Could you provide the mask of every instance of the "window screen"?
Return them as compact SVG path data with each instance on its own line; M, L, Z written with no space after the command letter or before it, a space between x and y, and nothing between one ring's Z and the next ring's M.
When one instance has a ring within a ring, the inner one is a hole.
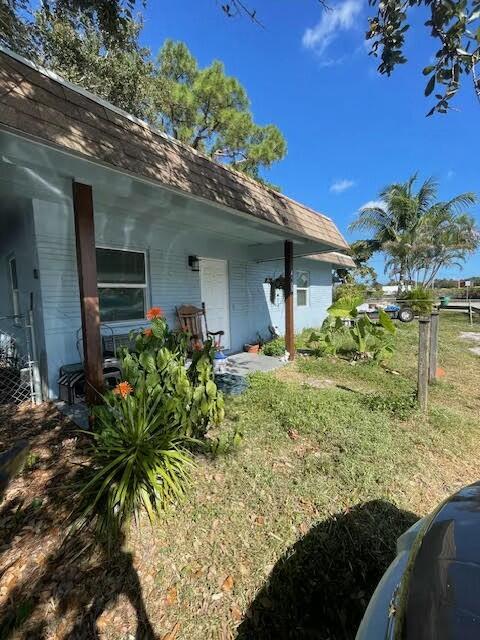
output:
M297 271L295 277L297 306L308 306L309 302L309 297L310 275L307 271Z
M108 322L138 320L145 318L146 302L146 292L147 286L146 277L145 253L141 252L102 248L97 248L96 252L97 264L97 278L98 282L101 322Z

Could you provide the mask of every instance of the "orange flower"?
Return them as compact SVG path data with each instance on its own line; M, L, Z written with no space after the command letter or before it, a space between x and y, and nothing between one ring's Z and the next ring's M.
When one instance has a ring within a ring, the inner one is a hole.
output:
M201 342L202 341L196 340L193 345L193 350L197 351L201 351L203 350L203 346Z
M144 336L147 337L151 337L153 334L153 332L151 328L145 328L143 331Z
M152 308L148 310L146 314L146 318L151 321L152 320L162 317L164 315L163 310L159 307L152 307Z
M115 394L120 395L124 398L125 398L133 392L133 388L132 387L127 381L124 381L117 384L113 391Z

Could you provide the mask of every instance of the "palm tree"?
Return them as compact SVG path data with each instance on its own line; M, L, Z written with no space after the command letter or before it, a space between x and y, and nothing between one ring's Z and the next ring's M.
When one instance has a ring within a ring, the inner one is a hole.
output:
M475 203L476 199L473 193L461 194L446 202L437 202L438 183L432 178L425 180L418 190L414 190L418 174L414 174L407 182L389 185L379 193L379 202L361 209L357 219L350 225L350 229L374 232L369 242L371 246L386 253L386 268L402 287L406 278L427 284L431 282L440 268L465 259L466 255L478 248L479 238L473 218L464 213L463 209Z
M434 280L440 269L449 266L454 266L461 268L468 254L473 253L479 246L480 236L473 217L460 211L450 209L450 202L435 205L424 219L418 230L412 246L411 256L409 260L409 278L425 286L429 286Z

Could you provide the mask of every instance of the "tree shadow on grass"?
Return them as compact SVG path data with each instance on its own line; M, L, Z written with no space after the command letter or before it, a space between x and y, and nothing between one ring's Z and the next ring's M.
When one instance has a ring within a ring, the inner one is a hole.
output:
M267 582L250 606L245 619L238 629L237 640L349 640L354 638L367 604L382 575L395 556L396 538L418 519L414 514L400 510L388 502L376 500L358 505L346 512L338 514L314 526L307 534L288 550L275 566Z
M24 412L19 423L22 433L31 443L32 450L38 458L22 475L11 482L0 510L0 640L12 637L32 640L54 637L91 640L100 637L100 617L110 612L120 599L128 601L131 606L119 624L129 631L136 629L136 640L152 640L156 637L146 611L141 584L130 553L124 549L124 539L119 539L110 547L95 538L91 530L85 528L69 537L65 536L68 517L75 503L72 488L84 472L88 459L85 455L86 442L72 425L52 410ZM2 446L11 446L8 434L1 433ZM15 415L11 415L7 429L16 429Z

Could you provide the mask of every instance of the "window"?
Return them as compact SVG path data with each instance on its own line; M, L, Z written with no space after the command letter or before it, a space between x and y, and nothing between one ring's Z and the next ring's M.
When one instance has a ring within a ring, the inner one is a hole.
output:
M304 271L297 271L295 280L296 284L296 298L298 307L308 306L309 302L309 292L310 276L308 272Z
M128 251L105 248L97 248L96 252L97 266L97 277L99 294L100 316L102 322L130 321L144 319L146 310L146 295L147 291L145 253L137 251Z
M20 324L20 312L19 291L18 284L17 265L15 257L11 257L8 262L9 262L9 270L11 290L12 304L12 309L14 318L14 322L16 325Z

